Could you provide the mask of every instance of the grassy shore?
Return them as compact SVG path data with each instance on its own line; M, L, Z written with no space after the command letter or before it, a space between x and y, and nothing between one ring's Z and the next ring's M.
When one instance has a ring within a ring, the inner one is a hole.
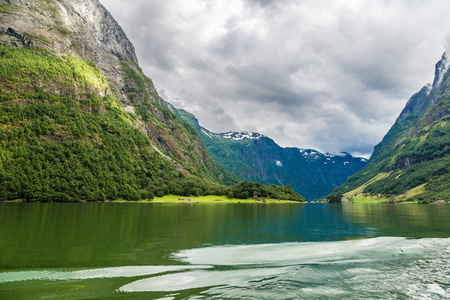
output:
M237 203L257 203L261 204L266 203L306 203L304 202L293 201L287 200L282 200L265 198L255 199L251 198L245 199L235 199L237 198L230 199L225 196L217 196L213 195L205 196L193 197L189 197L173 195L167 195L163 197L156 197L152 200L148 200L130 201L121 199L115 200L107 200L104 202L117 203ZM27 202L23 199L18 199L16 200L4 201L0 201L4 203L20 203ZM85 203L90 201L79 201L79 203Z
M235 199L237 198L230 199L225 196L218 196L212 195L196 197L189 197L172 195L168 195L163 197L156 197L150 201L144 201L151 203L301 203L301 202L282 200L263 198L265 199L258 199L256 200L252 198L244 199Z
M417 201L408 201L408 199L400 198L401 197L389 199L387 198L372 196L364 196L361 194L352 197L354 203L409 203L409 204L413 203L417 203Z
M371 181L355 189L344 194L343 196L348 199L350 198L354 200L354 203L417 203L417 201L411 201L410 199L417 195L425 192L425 184L420 185L414 188L409 190L402 194L389 198L384 197L379 195L364 195L364 188L369 184L377 180L387 177L391 173L382 173Z

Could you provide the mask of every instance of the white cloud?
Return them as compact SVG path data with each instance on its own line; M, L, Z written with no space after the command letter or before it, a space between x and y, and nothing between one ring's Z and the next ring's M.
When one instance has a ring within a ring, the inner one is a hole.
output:
M180 0L137 0L132 3L122 0L100 0L122 26L136 47L141 67L170 102L195 114L202 125L213 131L243 130L259 132L274 139L279 145L313 148L326 152L346 152L368 155L389 129L410 96L433 78L435 64L450 41L450 2L445 0L352 0L307 0L301 1L279 0L233 0L227 1L193 0L188 2Z

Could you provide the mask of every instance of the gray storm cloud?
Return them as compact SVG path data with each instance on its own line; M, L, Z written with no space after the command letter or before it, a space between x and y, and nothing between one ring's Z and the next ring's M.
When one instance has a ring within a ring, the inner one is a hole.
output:
M119 22L135 46L141 66L169 102L196 115L204 127L217 132L233 130L257 131L272 138L281 145L315 149L325 152L345 151L354 154L368 156L393 123L410 96L433 78L434 66L450 42L450 2L442 0L417 1L391 0L370 1L366 0L305 1L245 0L218 1L204 0L181 1L136 0L132 3L122 0L100 0Z

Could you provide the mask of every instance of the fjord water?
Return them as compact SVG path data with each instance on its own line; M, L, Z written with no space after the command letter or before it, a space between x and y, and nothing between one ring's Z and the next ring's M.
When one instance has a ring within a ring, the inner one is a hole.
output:
M76 204L36 204L0 203L0 299L131 298L146 299L450 299L450 206L445 205L323 204L203 204L80 203Z

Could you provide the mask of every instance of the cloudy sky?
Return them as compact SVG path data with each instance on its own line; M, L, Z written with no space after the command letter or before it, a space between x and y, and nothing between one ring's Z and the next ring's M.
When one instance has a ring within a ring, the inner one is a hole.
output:
M140 65L147 76L153 80L161 96L178 108L182 108L196 115L201 125L214 132L233 131L255 131L272 138L280 145L286 147L312 148L324 152L335 153L343 151L369 157L374 147L388 131L411 95L420 90L423 85L433 80L435 63L440 59L450 40L450 1L446 0L219 0L100 0L121 25L135 46Z

